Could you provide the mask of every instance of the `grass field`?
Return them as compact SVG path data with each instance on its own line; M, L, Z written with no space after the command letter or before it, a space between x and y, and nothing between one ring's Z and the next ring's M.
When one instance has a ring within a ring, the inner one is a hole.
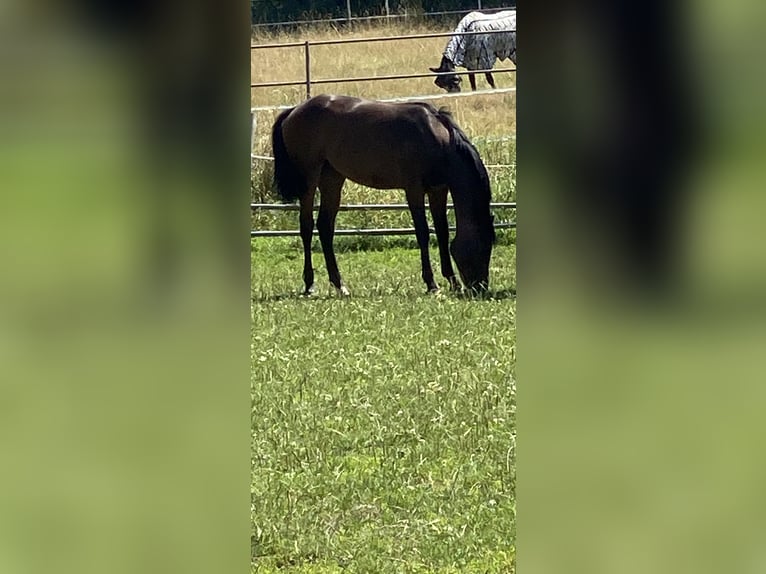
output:
M321 253L315 243L314 262L319 293L311 298L300 297L302 258L299 238L258 238L251 242L252 272L252 468L251 499L253 572L334 573L514 573L515 563L515 231L502 231L491 262L489 297L476 300L451 294L425 295L414 237L336 237L339 266L353 297L341 299L330 289ZM515 200L515 125L512 96L484 96L449 101L459 123L472 137L486 163L503 163L512 167L490 170L494 201ZM441 38L412 50L393 42L382 50L355 43L327 58L312 54L317 76L391 73L406 63L411 70L437 64L443 43ZM430 79L405 85L397 82L345 84L340 92L372 97L437 93ZM338 226L411 226L407 212L340 213ZM426 30L366 26L350 31L323 30L290 36L252 38L254 43L335 36L373 36ZM264 52L252 69L255 82L289 78L303 65ZM402 191L375 191L346 183L344 202L403 202ZM254 213L254 228L297 228L297 214ZM253 91L252 104L297 103L303 96L288 89ZM270 165L254 163L251 198L260 201L269 199ZM268 141L271 115L259 120L255 151L270 156ZM500 86L512 85L512 74L496 78ZM432 244L432 262L439 260Z

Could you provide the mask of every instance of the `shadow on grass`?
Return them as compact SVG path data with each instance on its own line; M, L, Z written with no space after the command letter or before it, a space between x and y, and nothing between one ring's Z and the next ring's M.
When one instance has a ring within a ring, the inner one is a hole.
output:
M292 292L272 294L260 293L256 293L251 296L251 302L277 302L287 300L307 300L311 298L306 296L299 292L295 291Z
M337 254L352 252L375 252L384 251L391 248L398 248L416 251L419 249L416 239L412 236L335 236L334 241L334 249ZM255 242L282 240L284 243L284 252L289 259L296 259L303 256L299 237L292 237L268 238L251 238L251 252L259 252L263 248ZM498 230L496 246L502 246L515 245L515 230ZM312 253L321 255L322 251L320 241L315 237L312 243ZM435 236L432 232L429 239L429 244L432 249L438 248ZM449 237L454 240L454 232Z
M514 288L487 291L482 293L470 291L465 291L454 292L444 288L435 294L419 290L405 292L402 288L383 289L374 288L353 293L349 297L330 292L325 294L317 293L306 295L301 291L294 291L278 293L254 293L251 297L251 302L277 302L289 300L300 301L321 301L351 299L364 300L378 299L382 297L399 297L415 299L434 297L451 297L459 300L474 301L497 301L516 298L516 289Z
M507 289L500 289L498 290L492 289L482 292L470 290L465 290L455 293L455 296L460 299L466 300L487 301L492 301L510 299L515 299L517 295L515 288L509 288Z
M415 250L419 249L415 236L336 236L334 240L335 253L373 251L382 251L391 248L399 248ZM497 231L497 245L515 245L515 230L503 229ZM429 244L433 248L438 248L435 235L431 232ZM321 253L321 246L314 242L312 252ZM454 231L449 237L454 240Z

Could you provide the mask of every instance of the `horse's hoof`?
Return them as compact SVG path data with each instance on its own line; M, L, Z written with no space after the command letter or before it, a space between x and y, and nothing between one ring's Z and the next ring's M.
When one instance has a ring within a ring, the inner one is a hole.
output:
M342 285L341 287L337 289L338 294L343 297L350 297L350 292L346 286Z
M436 286L432 286L427 289L427 294L430 295L434 295L440 293L440 289L439 287L435 285Z
M311 286L306 288L302 294L303 296L307 297L313 295L316 291L315 285L313 283Z

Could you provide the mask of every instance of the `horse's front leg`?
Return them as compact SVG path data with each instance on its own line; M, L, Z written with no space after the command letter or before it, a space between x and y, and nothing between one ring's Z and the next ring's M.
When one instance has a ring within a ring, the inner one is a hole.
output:
M441 269L442 274L448 282L451 290L455 291L460 289L460 284L453 269L451 258L449 251L449 229L447 215L447 189L445 188L429 191L429 204L437 240L439 250Z
M317 222L317 226L330 282L342 296L347 296L351 294L343 282L338 267L333 246L335 223L340 204L340 194L345 178L327 164L322 171L319 183L320 195L320 207Z
M476 91L476 86L475 73L470 71L468 75L470 84L472 91Z
M429 230L425 212L424 197L422 192L411 194L408 191L407 196L409 207L413 221L417 242L420 250L421 258L422 278L426 285L428 292L435 292L439 289L434 279L433 273L430 262L429 249ZM418 197L411 197L416 194Z
M491 87L493 89L495 89L495 85L493 77L491 73L486 71L485 76L488 83Z

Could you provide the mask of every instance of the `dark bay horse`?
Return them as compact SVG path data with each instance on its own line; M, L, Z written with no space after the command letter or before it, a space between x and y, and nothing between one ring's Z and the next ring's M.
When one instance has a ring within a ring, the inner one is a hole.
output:
M427 194L438 243L442 273L454 290L460 288L450 261L450 251L464 284L470 289L487 289L489 263L495 236L492 216L489 208L491 196L488 176L479 154L448 112L424 103L386 103L345 96L319 95L281 113L273 125L274 181L277 193L284 202L300 201L300 230L304 251L304 281L306 295L314 291L314 272L311 259L311 245L314 226L313 209L315 190L320 189L320 206L316 223L330 281L344 295L349 294L339 272L333 247L334 228L343 184L346 179L377 189L404 189L411 214L421 255L422 277L429 291L438 290L431 267L428 248L429 229L426 218L424 198ZM457 229L455 238L448 250L449 232L446 209L448 189L454 202Z

